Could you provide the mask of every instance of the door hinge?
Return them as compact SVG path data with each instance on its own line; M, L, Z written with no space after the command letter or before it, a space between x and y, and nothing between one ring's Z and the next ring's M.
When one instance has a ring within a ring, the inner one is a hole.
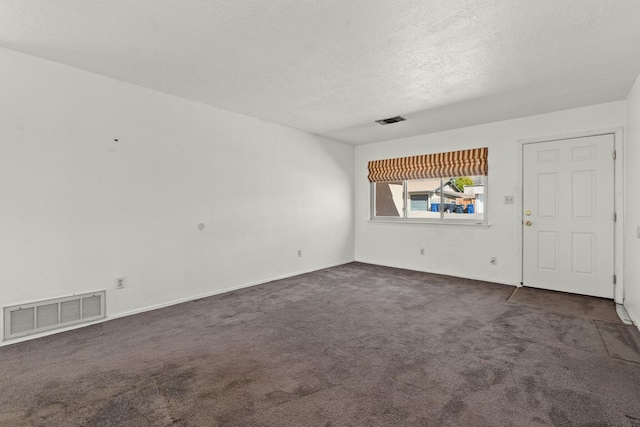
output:
M615 160L617 157L617 152L615 149L613 152L613 159Z
M616 284L617 282L617 278L615 274L613 276L613 284Z
M613 214L613 221L616 222L617 220L617 214L615 211Z

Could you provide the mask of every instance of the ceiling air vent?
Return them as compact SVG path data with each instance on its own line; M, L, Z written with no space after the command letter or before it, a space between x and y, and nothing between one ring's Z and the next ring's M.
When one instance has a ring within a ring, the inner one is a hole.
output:
M385 125L394 123L407 120L405 118L401 116L396 116L394 117L388 118L386 119L376 120L376 123L378 123L381 125Z

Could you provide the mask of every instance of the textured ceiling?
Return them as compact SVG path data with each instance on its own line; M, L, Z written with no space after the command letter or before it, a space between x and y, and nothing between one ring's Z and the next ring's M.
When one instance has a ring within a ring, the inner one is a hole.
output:
M624 99L640 71L640 0L467 0L387 0L383 1L293 0L0 0L0 46L215 106L355 144L371 142L604 102ZM382 127L373 121L400 114L408 121Z

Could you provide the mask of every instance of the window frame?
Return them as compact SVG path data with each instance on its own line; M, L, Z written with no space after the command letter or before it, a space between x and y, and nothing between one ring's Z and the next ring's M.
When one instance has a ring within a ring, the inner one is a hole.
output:
M407 210L408 198L408 187L407 182L413 180L402 180L403 188L403 204L401 216L395 217L375 216L376 198L376 193L375 188L376 182L369 182L370 186L370 221L381 222L409 223L424 224L460 225L481 226L488 225L488 181L488 175L482 175L484 178L483 186L484 202L483 211L484 215L482 221L475 219L449 219L444 217L444 211L441 207L440 214L440 218L411 218L407 217L408 209ZM442 180L445 178L439 178Z

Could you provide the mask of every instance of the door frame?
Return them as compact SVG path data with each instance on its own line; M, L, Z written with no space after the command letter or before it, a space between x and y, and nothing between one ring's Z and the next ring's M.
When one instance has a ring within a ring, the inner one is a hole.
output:
M519 233L517 233L520 256L519 271L520 282L519 287L523 287L524 259L524 244L523 227L524 215L523 211L524 183L524 144L539 143L602 135L614 135L614 148L616 152L616 158L614 162L614 207L617 217L614 223L614 273L617 279L614 288L614 302L622 305L624 301L624 289L623 264L624 199L623 160L624 156L623 145L624 128L618 127L587 131L522 139L518 139L518 154L519 158L517 163L519 170L519 197L516 197L516 207L519 211L514 220Z

